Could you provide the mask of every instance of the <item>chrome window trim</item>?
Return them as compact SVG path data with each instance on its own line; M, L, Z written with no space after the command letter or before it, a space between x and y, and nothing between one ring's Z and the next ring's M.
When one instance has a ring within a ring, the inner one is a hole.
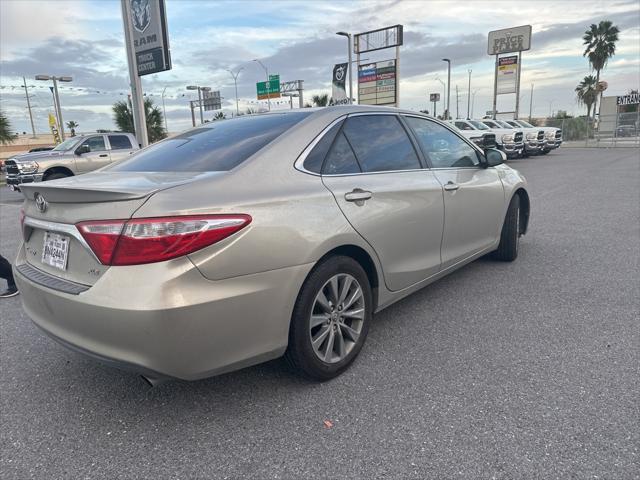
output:
M34 228L38 228L43 230L66 234L76 239L91 255L98 263L102 264L88 244L75 225L42 220L26 216L24 219L24 227L28 226ZM26 233L26 228L23 236L26 242L29 239L31 232Z
M301 153L298 157L294 163L294 168L300 172L319 177L322 176L320 173L312 172L304 168L304 162L309 154L313 149L322 139L328 132L331 128L341 121L345 120L348 115L343 115L334 120L319 133L307 146Z

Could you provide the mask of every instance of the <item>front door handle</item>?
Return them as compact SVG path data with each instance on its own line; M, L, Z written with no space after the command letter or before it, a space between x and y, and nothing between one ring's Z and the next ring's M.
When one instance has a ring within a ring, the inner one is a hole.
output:
M454 191L458 190L460 186L451 181L448 182L448 183L444 185L444 190L449 191Z
M104 158L108 156L107 154L100 154L99 157Z
M360 202L364 203L364 202L372 197L372 192L364 190L357 188L350 192L345 193L344 197L346 201L351 202L355 202L361 204Z

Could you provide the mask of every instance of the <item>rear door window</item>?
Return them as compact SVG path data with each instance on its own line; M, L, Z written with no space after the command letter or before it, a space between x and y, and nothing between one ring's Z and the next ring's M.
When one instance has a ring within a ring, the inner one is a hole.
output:
M320 173L322 168L323 163L327 155L342 124L342 121L340 121L326 132L314 147L305 159L303 166L307 171L315 173Z
M353 150L363 172L374 172L419 169L421 165L412 143L400 121L395 115L363 115L348 118L343 128L343 132Z
M111 148L113 150L128 149L126 150L132 149L132 145L128 136L122 135L109 135L108 137Z
M292 113L243 116L232 119L216 121L187 131L146 148L129 159L114 165L109 169L115 171L139 171L143 172L180 171L205 172L212 171L227 171L237 166L312 113L310 112L294 112Z
M333 144L326 159L322 173L328 175L333 175L359 173L361 170L355 155L343 132L340 132Z

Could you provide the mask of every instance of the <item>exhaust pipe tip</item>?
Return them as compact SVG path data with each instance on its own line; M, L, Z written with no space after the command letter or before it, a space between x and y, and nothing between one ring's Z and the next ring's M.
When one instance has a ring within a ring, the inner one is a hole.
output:
M154 377L143 375L139 376L151 387L155 387L160 385L166 382L168 380L165 378Z

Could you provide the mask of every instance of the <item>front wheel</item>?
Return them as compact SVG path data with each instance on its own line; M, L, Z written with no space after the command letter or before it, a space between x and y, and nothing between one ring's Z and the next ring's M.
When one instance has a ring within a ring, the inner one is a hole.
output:
M520 197L516 194L512 199L509 205L502 229L499 245L493 256L500 261L514 261L518 256L520 233Z
M295 370L312 379L323 381L336 377L352 364L362 347L366 338L372 316L372 292L366 273L356 261L349 257L335 256L327 259L315 267L303 285L295 305L292 317L289 338L289 345L285 356Z

